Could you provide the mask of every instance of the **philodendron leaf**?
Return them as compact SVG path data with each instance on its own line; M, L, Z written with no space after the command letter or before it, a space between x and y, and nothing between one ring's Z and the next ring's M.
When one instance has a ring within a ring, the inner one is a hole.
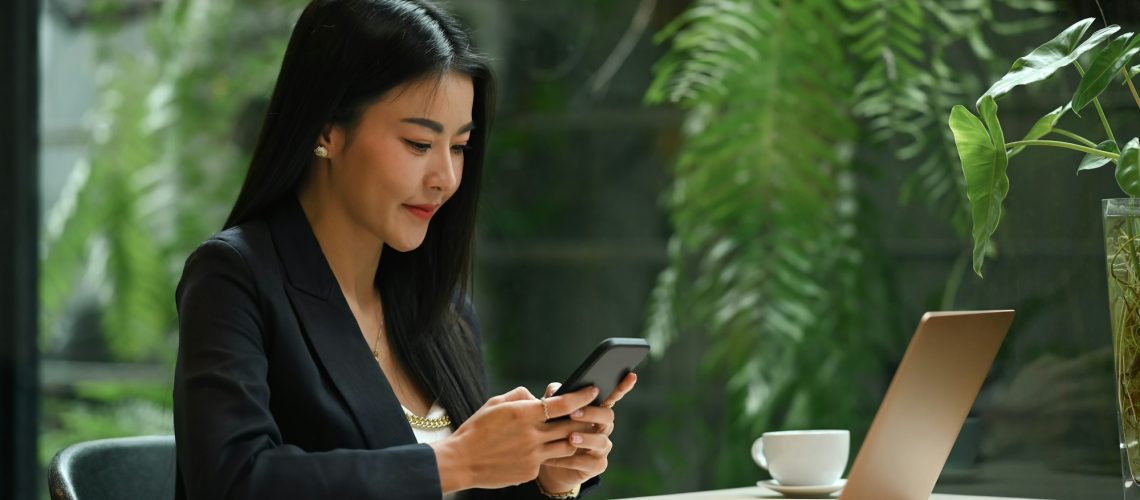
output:
M1133 137L1124 147L1121 151L1115 174L1116 180L1123 191L1131 197L1140 197L1140 139Z
M1027 134L1022 140L1025 141L1038 139L1050 133L1064 114L1069 109L1069 105L1059 107L1042 117L1032 126ZM1026 146L1016 146L1008 152L1008 157L1012 157L1024 150Z
M1030 84L1046 79L1058 70L1070 64L1083 54L1095 48L1120 28L1114 25L1096 31L1084 43L1079 43L1088 27L1094 22L1094 18L1087 18L1069 27L1050 41L1034 49L1031 53L1016 60L1008 73L990 87L982 97L999 98L1017 86ZM976 103L980 111L981 99Z
M1113 161L1109 158L1092 154L1086 154L1080 164L1077 172L1078 174L1082 171L1097 169ZM1112 140L1106 140L1097 145L1096 150L1103 151L1119 155L1120 151L1116 142Z
M1124 52L1127 52L1132 49L1136 48L1140 48L1140 36L1134 36L1125 48ZM1129 79L1135 77L1136 73L1140 72L1140 65L1134 65L1123 70L1123 73L1126 74ZM1127 66L1132 62L1129 60L1125 60L1125 66ZM1127 81L1122 81L1120 85L1125 85Z
M1136 53L1140 52L1140 48L1132 47L1130 40L1133 33L1127 33L1116 38L1096 55L1084 74L1071 102L1074 112L1078 112L1107 88L1109 84L1131 60Z
M1008 161L1003 133L997 117L997 106L992 96L982 97L978 107L985 123L963 106L957 105L952 109L949 122L962 165L973 224L972 235L974 243L973 254L973 269L981 277L981 270L989 240L996 229L1002 213L1002 202L1008 193L1009 181L1006 173Z

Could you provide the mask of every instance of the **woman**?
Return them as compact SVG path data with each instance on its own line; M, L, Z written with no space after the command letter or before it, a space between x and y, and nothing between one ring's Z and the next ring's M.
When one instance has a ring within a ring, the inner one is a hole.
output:
M249 172L225 228L189 256L177 292L180 338L174 393L178 465L178 498L450 498L457 492L465 498L573 498L606 468L614 416L611 406L634 386L632 373L601 407L591 405L594 388L538 400L523 387L487 400L478 327L467 296L478 191L493 102L493 82L486 61L471 50L469 39L454 20L429 3L405 0L315 0L305 9L292 34Z

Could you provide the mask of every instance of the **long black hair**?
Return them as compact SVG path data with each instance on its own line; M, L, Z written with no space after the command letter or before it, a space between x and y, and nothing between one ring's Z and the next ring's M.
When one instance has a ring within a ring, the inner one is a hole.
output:
M374 282L382 300L390 347L413 380L438 399L457 427L481 406L486 395L478 346L470 330L474 326L463 312L470 290L476 213L486 142L494 108L494 81L487 60L472 48L470 39L455 19L427 0L314 0L306 7L293 30L249 170L225 229L262 216L287 197L294 196L312 165L313 149L327 124L345 127L349 136L366 108L386 93L403 84L435 78L454 72L470 77L474 87L473 128L465 154L463 179L458 189L432 219L422 246L409 252L385 251Z

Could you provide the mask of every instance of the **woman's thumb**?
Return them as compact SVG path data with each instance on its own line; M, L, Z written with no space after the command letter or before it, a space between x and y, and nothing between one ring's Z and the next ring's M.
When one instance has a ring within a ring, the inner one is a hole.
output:
M544 394L545 397L549 397L553 395L561 386L561 384L557 382L553 382L548 385Z
M521 386L505 394L505 401L524 401L537 399L524 387Z

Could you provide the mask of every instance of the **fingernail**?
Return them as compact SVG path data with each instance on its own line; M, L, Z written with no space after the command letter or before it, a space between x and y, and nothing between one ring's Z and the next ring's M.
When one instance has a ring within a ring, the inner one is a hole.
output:
M581 417L584 415L584 411L580 409L575 411L574 411L572 415L574 417Z
M600 389L596 387L595 386L592 390L592 395L593 393L596 397L600 392Z
M579 444L581 443L583 439L581 435L576 434L572 434L571 438L571 442L574 444Z

